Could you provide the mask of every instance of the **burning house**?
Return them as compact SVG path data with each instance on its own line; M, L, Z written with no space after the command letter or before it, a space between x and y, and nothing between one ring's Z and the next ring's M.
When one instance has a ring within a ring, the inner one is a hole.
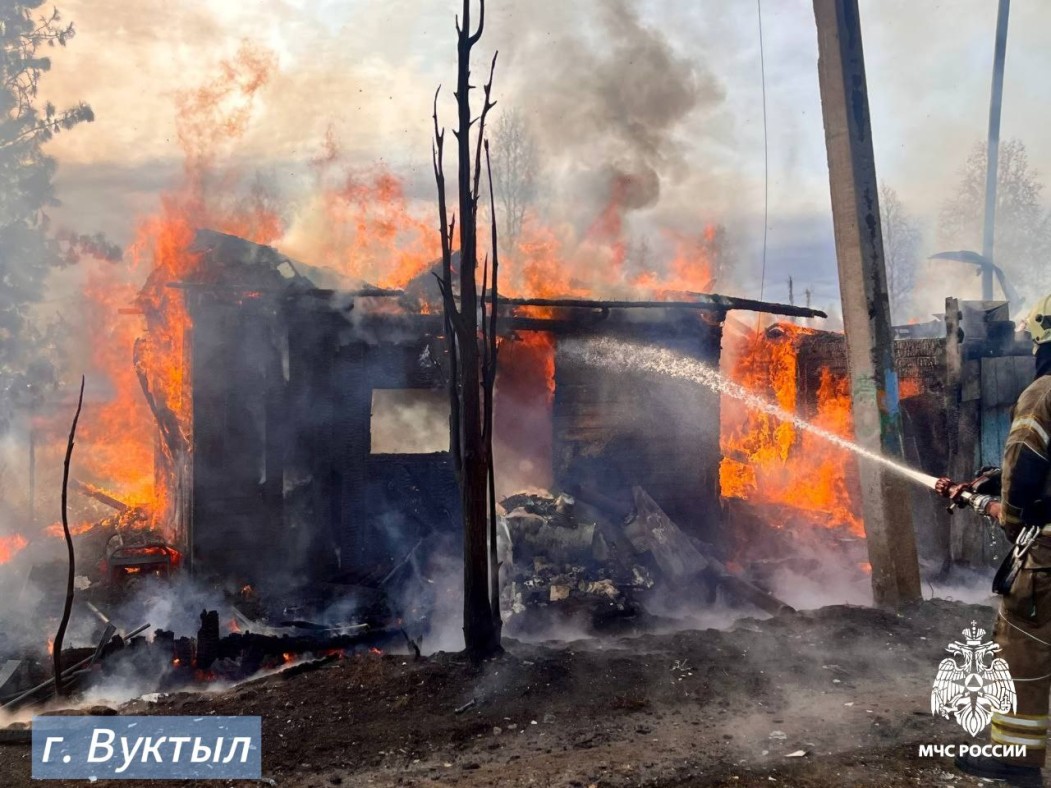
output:
M162 435L158 466L169 494L170 531L193 575L283 591L331 582L374 583L440 543L454 550L459 535L459 498L447 450L448 407L441 322L426 275L402 290L322 288L326 273L291 260L272 249L221 233L198 231L193 246L194 268L178 281L152 282L146 289L185 299L183 403L185 424L159 395L150 398ZM563 493L631 508L631 489L639 487L692 538L720 542L720 395L679 381L589 368L562 350L565 342L607 337L658 345L718 367L725 313L736 308L802 315L809 310L699 294L682 300L649 302L508 298L501 304L500 327L505 361L497 382L498 436L515 467L532 467L534 485L549 483ZM551 379L523 383L520 365ZM141 376L147 394L158 390L146 368ZM139 347L143 355L159 341L148 334Z
M1009 409L1033 376L1031 344L1015 331L1006 303L947 301L946 319L896 329L894 352L903 422L905 457L910 466L936 476L949 470L963 478L983 465L999 465L1010 422ZM860 537L864 533L856 502L860 499L855 458L828 446L809 445L807 438L762 414L743 413L723 438L722 492L729 500L730 519L738 525L758 508L767 520L789 524L808 517ZM845 335L783 322L766 327L762 340L741 357L734 375L751 390L763 391L785 409L841 436L853 433ZM987 532L965 512L953 517L922 488L911 490L914 525L920 554L933 574L945 574L956 564L983 566L1002 558L1007 545L998 532ZM749 511L743 513L736 504L746 500ZM791 452L793 472L784 472Z

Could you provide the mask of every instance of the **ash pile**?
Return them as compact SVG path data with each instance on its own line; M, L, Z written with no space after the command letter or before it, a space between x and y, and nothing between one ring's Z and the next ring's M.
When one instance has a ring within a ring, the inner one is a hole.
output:
M502 602L506 633L513 637L542 635L563 622L586 634L611 634L649 631L674 622L666 612L679 606L709 606L721 601L733 607L774 613L792 609L758 584L727 568L727 558L715 547L690 536L680 529L644 489L636 485L629 493L613 498L591 490L588 502L577 496L534 490L514 494L501 501L499 512Z

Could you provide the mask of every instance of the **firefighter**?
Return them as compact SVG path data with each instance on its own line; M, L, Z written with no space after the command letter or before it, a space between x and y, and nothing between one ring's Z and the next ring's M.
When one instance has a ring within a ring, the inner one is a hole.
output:
M1014 679L1017 698L1017 711L993 714L990 734L993 745L1026 745L1026 757L1005 759L991 756L956 756L955 765L971 776L1003 780L1014 785L1041 786L1048 737L1049 697L1051 690L1051 461L1051 294L1038 302L1027 318L1026 329L1033 339L1037 378L1021 394L1013 410L1011 427L1005 446L998 498L986 495L972 483L957 485L941 479L937 490L961 505L967 504L958 496L963 489L977 493L970 501L978 513L997 520L1020 553L1025 534L1035 536L1017 563L1022 567L1008 589L998 589L1003 595L993 635ZM995 474L984 473L979 479L987 479Z

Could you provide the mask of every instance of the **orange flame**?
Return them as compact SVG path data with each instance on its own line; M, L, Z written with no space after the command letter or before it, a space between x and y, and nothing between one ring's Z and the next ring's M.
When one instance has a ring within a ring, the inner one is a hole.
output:
M7 563L28 544L27 540L18 533L7 536L0 536L0 564Z
M440 255L439 237L430 218L415 214L409 210L401 180L390 173L380 170L367 177L350 174L337 187L324 189L320 197L327 222L323 232L318 261L345 275L383 287L401 287L427 269Z
M158 450L169 455L177 448L188 449L191 430L189 384L184 343L191 324L181 292L167 286L191 273L199 262L190 249L197 227L212 227L265 243L279 236L276 216L256 189L237 206L210 199L206 185L215 188L214 163L219 143L232 141L246 130L255 94L265 85L274 66L273 54L245 43L233 59L221 65L219 77L197 90L178 97L177 135L186 157L181 187L162 198L159 212L140 220L127 256L133 281L124 281L113 266L91 269L84 289L93 367L108 380L110 392L106 401L90 405L83 421L81 461L85 477L114 488L116 496L130 504L144 506L162 523L172 498L171 480L154 467ZM158 421L142 391L145 382L158 409L171 414L168 432L157 441ZM137 304L145 319L125 317L131 304Z
M846 527L855 535L864 536L863 526L847 475L854 463L847 450L839 449L808 432L801 435L794 425L744 407L729 398L723 402L724 418L722 445L724 457L719 471L723 496L744 499L781 514L775 525L784 526L794 513L806 521L825 527ZM782 337L750 338L730 374L737 383L762 396L773 395L780 408L797 413L797 369L799 337L812 330L784 323ZM823 368L817 395L817 411L812 421L817 426L850 439L853 434L848 380Z
M667 231L662 234L665 243L672 251L670 260L654 254L653 259L634 259L629 255L619 214L611 217L606 210L581 240L574 239L571 229L544 225L534 213L527 213L516 247L502 264L500 289L504 295L520 297L590 297L594 298L627 297L640 299L669 300L688 297L689 293L707 292L714 286L717 261L722 252L723 235L719 228L709 224L698 237Z
M298 203L297 215L289 221L258 179L245 195L238 172L218 166L223 153L247 131L257 99L274 74L277 58L268 50L245 43L233 58L220 64L217 76L196 90L178 95L177 137L185 157L181 184L163 197L156 213L140 218L127 257L131 272L124 276L113 266L91 268L85 285L92 364L109 382L104 401L91 403L82 425L84 480L113 489L118 498L149 513L144 524L164 527L174 502L173 456L193 445L191 386L186 344L193 326L181 290L168 286L197 272L201 261L191 248L197 228L211 228L265 244L278 244L285 253L330 269L337 274L384 287L402 287L428 270L441 254L432 203L412 203L400 178L378 167L363 174L346 170L332 134L327 134L322 152L314 161L315 195ZM667 264L656 266L632 257L625 221L631 183L614 180L606 206L580 237L566 224L545 224L534 211L527 216L518 242L501 263L501 291L508 296L638 296L641 290L660 300L710 288L721 247L720 231L710 226L697 237L666 235L661 241L673 251ZM550 338L531 334L515 350L542 372L548 406L553 393L553 346ZM157 412L170 416L159 429ZM127 314L133 305L140 314Z
M923 393L923 386L921 380L914 377L902 378L899 382L899 399L903 400L909 398L917 396Z
M70 525L70 532L71 536L78 536L92 530L97 524L92 522L82 522ZM44 532L51 537L64 538L64 531L61 522L55 522L45 527Z

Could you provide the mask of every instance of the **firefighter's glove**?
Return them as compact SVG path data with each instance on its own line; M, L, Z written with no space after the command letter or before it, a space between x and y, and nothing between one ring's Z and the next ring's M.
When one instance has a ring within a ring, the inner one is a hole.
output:
M981 516L989 516L989 505L998 499L993 496L982 494L976 494L970 499L969 503L977 514ZM964 505L963 503L958 505Z

